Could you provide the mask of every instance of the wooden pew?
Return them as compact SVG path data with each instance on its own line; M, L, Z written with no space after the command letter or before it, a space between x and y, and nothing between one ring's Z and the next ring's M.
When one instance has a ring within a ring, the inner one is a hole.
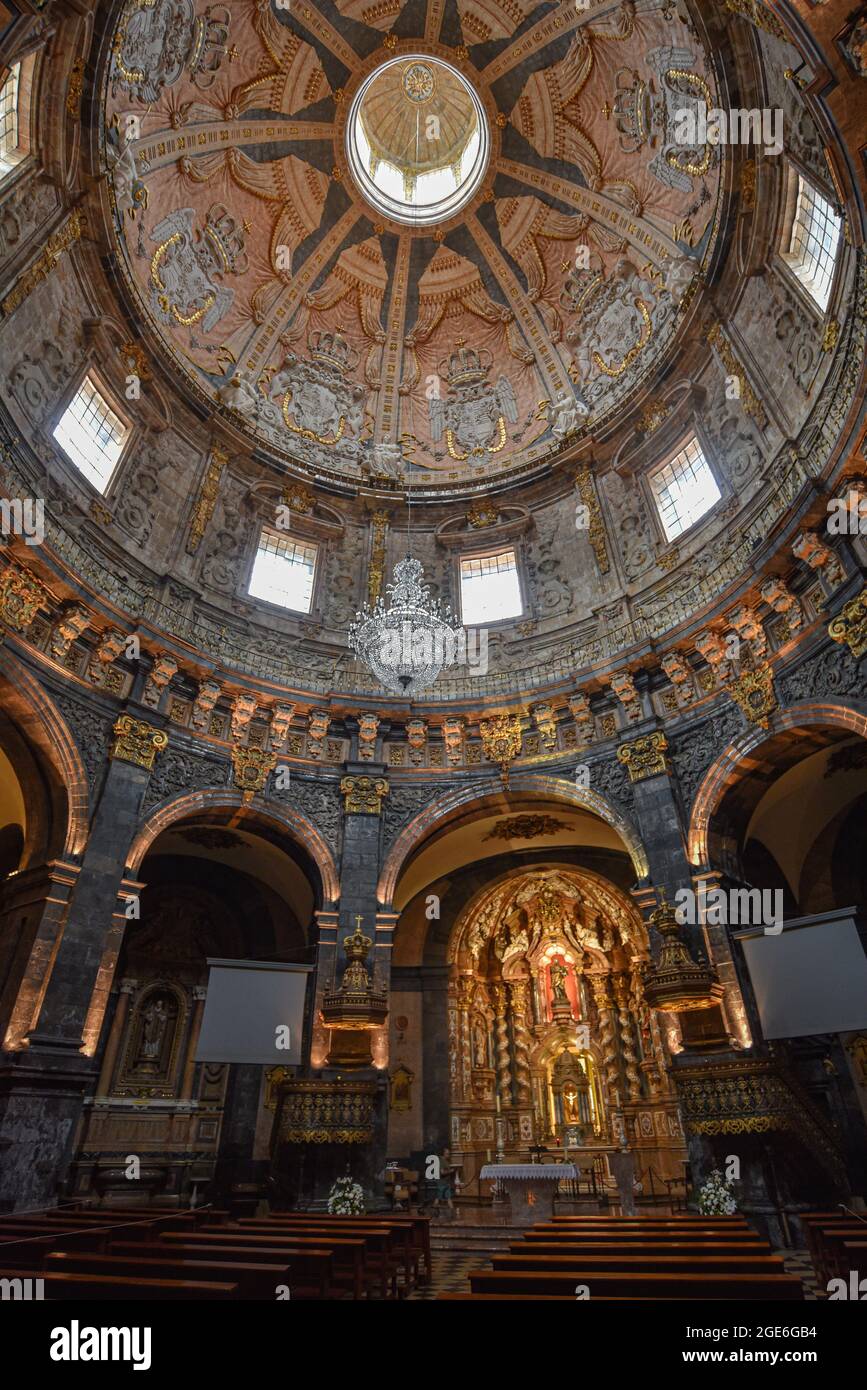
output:
M751 1230L718 1232L712 1229L695 1229L669 1232L637 1231L610 1234L598 1231L572 1231L561 1227L535 1226L526 1231L524 1238L529 1241L551 1241L568 1240L577 1244L604 1241L620 1244L637 1241L647 1245L676 1241L680 1243L704 1243L722 1240L729 1244L752 1245L763 1239Z
M341 1231L351 1235L358 1232L389 1233L383 1244L383 1257L394 1296L398 1294L397 1277L403 1271L406 1292L418 1282L419 1252L412 1239L412 1229L405 1224L392 1223L390 1218L350 1217L314 1214L308 1216L301 1214L290 1214L273 1218L242 1218L236 1223L238 1228L281 1234L285 1231L304 1230L310 1233L327 1235Z
M153 1279L190 1280L197 1282L237 1283L238 1297L243 1300L275 1301L277 1284L290 1285L288 1265L265 1265L239 1261L221 1261L208 1258L197 1260L180 1257L146 1258L139 1253L132 1256L121 1254L75 1253L66 1251L49 1253L42 1269L47 1273L80 1273L136 1279L140 1277Z
M859 1222L840 1222L836 1220L827 1224L819 1222L813 1223L809 1229L808 1244L815 1269L820 1282L826 1282L831 1278L844 1276L849 1270L844 1271L842 1263L845 1259L844 1242L865 1238L865 1226Z
M287 1262L300 1252L327 1249L333 1253L335 1273L338 1282L343 1281L352 1289L354 1298L359 1299L364 1296L371 1271L367 1264L368 1241L364 1236L328 1238L287 1235L274 1237L253 1235L242 1232L228 1231L223 1235L205 1232L190 1234L167 1232L160 1237L158 1245L173 1249L182 1246L187 1250L204 1249L207 1253L243 1251L247 1259L257 1254L285 1255Z
M293 1297L327 1299L331 1297L335 1268L335 1254L327 1247L293 1247L290 1253L271 1254L255 1247L214 1246L209 1248L194 1244L174 1243L170 1245L157 1243L144 1249L136 1242L112 1242L109 1254L149 1263L153 1261L219 1262L224 1264L235 1259L267 1269L271 1278L271 1292L265 1296L275 1299L274 1289L277 1284L289 1284Z
M39 1271L26 1272L20 1269L0 1269L0 1279L38 1278L44 1280L44 1292L46 1300L101 1300L145 1302L150 1301L224 1300L238 1298L238 1286L236 1282L209 1282L175 1279L139 1278L126 1278L104 1273L94 1274Z
M572 1242L567 1240L547 1241L521 1241L510 1243L509 1253L530 1255L536 1257L547 1255L565 1255L581 1257L610 1256L626 1257L635 1256L661 1257L666 1256L700 1259L707 1256L727 1257L748 1259L772 1255L769 1243L758 1240L754 1243L742 1242L701 1243L696 1241L643 1243L639 1242L584 1241Z
M590 1276L593 1272L658 1273L686 1274L690 1272L732 1274L786 1274L782 1257L771 1255L753 1255L743 1256L647 1254L633 1255L612 1254L588 1256L582 1253L554 1254L521 1251L515 1254L514 1249L510 1254L493 1254L492 1263L494 1270L581 1271L576 1277L576 1282L588 1282L582 1275Z
M587 1284L591 1302L595 1296L614 1294L629 1298L660 1295L682 1299L803 1300L802 1283L797 1276L783 1274L661 1273L592 1272L584 1278L572 1271L504 1271L494 1270L473 1270L468 1275L472 1293L551 1294L571 1294L574 1301L576 1285Z
M261 1223L289 1223L293 1221L314 1219L355 1224L374 1223L409 1232L407 1251L411 1257L415 1280L422 1284L429 1284L432 1272L430 1241L430 1217L412 1213L368 1213L355 1216L334 1216L325 1213L275 1212L264 1218L242 1218L238 1224Z

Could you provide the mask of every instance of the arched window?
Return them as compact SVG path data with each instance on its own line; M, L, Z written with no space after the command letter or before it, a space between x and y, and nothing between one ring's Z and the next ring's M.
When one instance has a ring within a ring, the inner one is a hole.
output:
M706 515L719 500L721 495L714 475L703 453L699 440L693 436L678 453L651 473L650 482L654 498L667 540L671 541L688 530Z
M843 220L819 190L799 172L790 168L785 222L780 252L782 259L806 290L820 311L824 313L829 302Z
M67 457L101 494L106 492L130 433L129 427L117 415L92 374L88 373L65 409L54 430L54 437Z
M4 180L24 159L30 151L30 99L35 58L31 55L6 69L0 69L0 171L0 181Z

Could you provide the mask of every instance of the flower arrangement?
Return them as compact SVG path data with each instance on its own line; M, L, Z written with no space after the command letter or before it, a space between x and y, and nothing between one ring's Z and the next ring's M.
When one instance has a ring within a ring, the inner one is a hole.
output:
M362 1187L349 1176L337 1178L330 1191L327 1203L327 1209L330 1214L345 1215L356 1215L364 1213L364 1195Z
M726 1179L720 1169L714 1169L699 1191L698 1198L698 1209L701 1214L709 1216L731 1215L737 1212L737 1203L732 1193L730 1180Z

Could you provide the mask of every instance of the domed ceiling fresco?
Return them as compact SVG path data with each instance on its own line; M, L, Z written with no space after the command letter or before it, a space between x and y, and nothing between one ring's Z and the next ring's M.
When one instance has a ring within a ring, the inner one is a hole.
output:
M407 467L435 486L535 468L563 441L613 420L672 347L715 244L722 189L720 150L676 143L673 113L715 106L717 89L698 21L675 4L548 5L421 3L335 6L331 1L197 6L188 0L122 8L115 21L102 94L101 154L109 170L117 266L164 353L202 402L243 426L274 459L299 462L317 477L401 479Z

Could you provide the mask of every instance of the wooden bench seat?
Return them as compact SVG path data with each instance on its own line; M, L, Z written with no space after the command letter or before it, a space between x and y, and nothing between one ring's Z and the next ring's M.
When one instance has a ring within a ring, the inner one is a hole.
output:
M595 1272L581 1280L573 1271L505 1271L495 1270L473 1270L468 1276L472 1292L495 1293L500 1291L510 1293L575 1294L575 1285L588 1284L591 1302L595 1295L616 1294L631 1297L660 1294L681 1299L803 1300L802 1283L797 1276L784 1274L658 1273Z
M266 1265L239 1261L197 1260L180 1257L146 1258L140 1255L52 1252L48 1256L43 1267L44 1272L100 1274L110 1277L191 1280L197 1282L238 1283L238 1297L244 1300L259 1300L276 1301L276 1286L283 1283L291 1289L288 1264Z
M44 1294L47 1301L62 1300L161 1301L235 1299L239 1296L237 1282L209 1282L192 1280L122 1277L112 1274L70 1273L38 1270L26 1273L19 1269L0 1269L0 1279L17 1279L27 1277L44 1280Z
M405 1225L391 1224L387 1220L333 1216L316 1216L288 1215L276 1218L243 1218L236 1223L237 1228L279 1234L303 1229L312 1234L327 1236L339 1232L351 1235L362 1232L383 1237L380 1254L394 1295L398 1293L397 1279L402 1273L404 1282L403 1293L418 1283L419 1251L413 1242L411 1229Z
M529 1228L524 1236L528 1241L545 1240L568 1240L578 1244L590 1241L609 1241L615 1244L639 1241L647 1246L676 1240L681 1243L699 1244L723 1240L728 1244L751 1245L762 1239L756 1233L748 1228L741 1232L736 1231L718 1232L706 1229L676 1230L665 1232L640 1232L636 1231L610 1234L597 1231L572 1231L567 1228L542 1225Z
M722 1256L713 1254L697 1256L648 1253L637 1255L608 1254L587 1256L583 1253L541 1254L523 1251L515 1253L514 1249L508 1254L496 1254L491 1258L494 1270L535 1270L600 1272L675 1273L717 1273L730 1274L747 1273L785 1274L785 1268L781 1257L772 1255Z
M261 1236L227 1230L225 1234L202 1232L187 1234L167 1232L160 1237L158 1244L170 1248L182 1245L189 1249L197 1248L212 1251L216 1248L257 1253L285 1254L288 1262L294 1254L309 1249L327 1249L333 1253L336 1282L345 1283L352 1291L356 1299L362 1298L372 1279L380 1286L379 1268L368 1268L368 1241L363 1237L333 1237L326 1240L321 1236Z
M637 1242L583 1241L578 1242L560 1241L521 1241L510 1243L509 1252L534 1256L551 1255L567 1255L579 1258L610 1255L619 1257L644 1256L655 1258L664 1256L681 1257L699 1260L706 1257L735 1257L747 1259L772 1255L768 1242L757 1241L753 1244L745 1242L737 1243L661 1242L648 1245Z
M335 1253L327 1247L292 1247L291 1252L271 1253L256 1247L212 1246L179 1243L150 1245L144 1252L138 1243L118 1242L110 1246L109 1255L137 1259L140 1263L182 1260L226 1263L235 1260L256 1265L268 1271L271 1278L271 1292L266 1297L275 1298L274 1287L278 1284L288 1284L293 1297L312 1297L324 1299L331 1297L335 1271Z

